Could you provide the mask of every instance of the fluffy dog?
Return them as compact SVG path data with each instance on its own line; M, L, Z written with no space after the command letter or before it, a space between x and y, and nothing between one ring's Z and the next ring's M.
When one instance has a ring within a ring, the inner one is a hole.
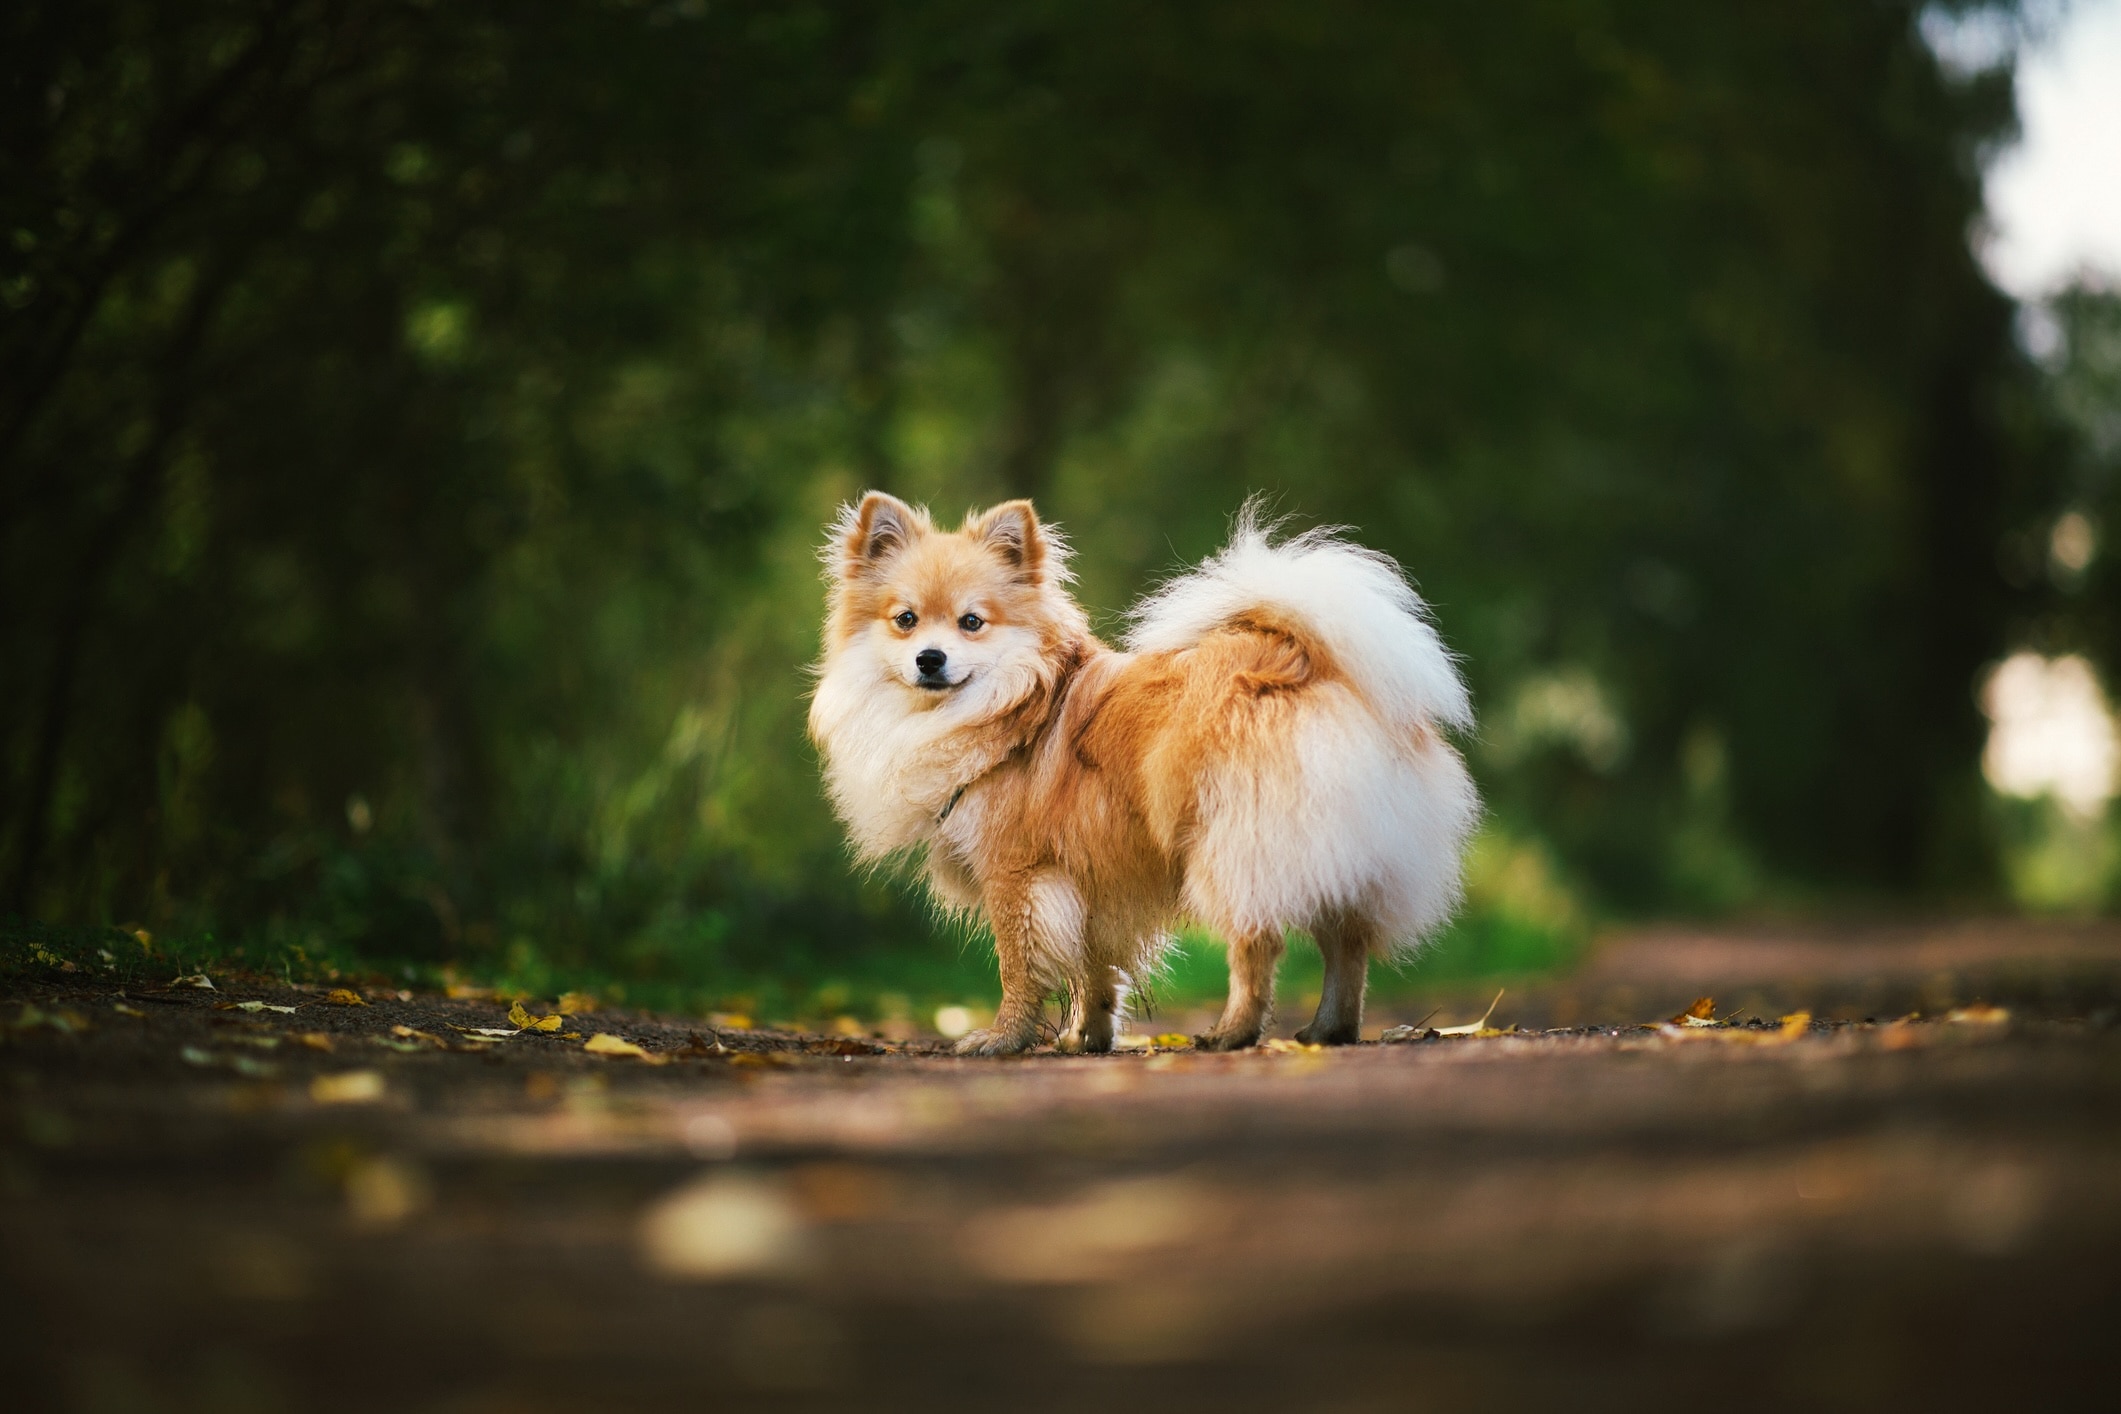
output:
M1227 941L1231 971L1226 1010L1198 1045L1219 1051L1254 1045L1271 1017L1275 969L1289 928L1311 932L1325 959L1323 997L1302 1041L1339 1045L1359 1039L1369 958L1413 945L1445 921L1459 901L1462 849L1480 811L1475 787L1443 730L1471 726L1469 694L1417 597L1391 559L1321 530L1279 541L1247 506L1226 549L1158 590L1136 609L1121 652L1098 641L1070 593L1066 544L1020 499L969 516L957 532L939 531L925 510L872 491L836 521L823 551L833 592L809 720L831 799L862 861L919 854L932 892L948 910L983 916L994 934L1003 995L993 1027L962 1038L961 1054L1019 1053L1037 1042L1045 997L1065 991L1071 1007L1061 1049L1108 1051L1131 984L1154 968L1181 920L1194 919Z

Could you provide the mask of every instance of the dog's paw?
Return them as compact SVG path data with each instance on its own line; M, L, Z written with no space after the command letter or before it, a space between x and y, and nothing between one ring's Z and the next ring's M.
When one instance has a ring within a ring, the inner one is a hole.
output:
M1006 1056L1019 1054L1031 1048L1037 1040L1036 1025L1001 1026L973 1031L956 1042L952 1051L959 1056Z
M1295 1040L1306 1045L1334 1046L1354 1044L1360 1041L1359 1027L1351 1025L1327 1026L1315 1021L1295 1033Z
M1055 1051L1062 1054L1108 1054L1113 1048L1113 1037L1110 1029L1095 1031L1072 1030L1063 1034L1055 1043Z
M1225 1052L1246 1049L1257 1044L1260 1034L1259 1028L1226 1031L1214 1030L1194 1036L1194 1044L1198 1050L1206 1052Z

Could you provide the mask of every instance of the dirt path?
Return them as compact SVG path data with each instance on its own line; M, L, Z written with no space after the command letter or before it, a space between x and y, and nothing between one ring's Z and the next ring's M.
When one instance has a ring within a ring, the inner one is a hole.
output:
M2111 1021L2028 1004L1911 1022L1590 1029L1214 1057L1179 1050L977 1063L860 1039L728 1033L630 1015L565 1016L558 1031L485 1042L464 1028L511 1029L493 1002L371 995L364 1007L257 981L129 996L71 978L10 989L0 1159L0 1278L16 1296L0 1340L16 1407L82 1410L849 1408L1468 1409L1534 1397L1615 1410L1671 1398L1775 1408L2074 1407L2112 1380L2109 1350L2121 1295L2121 1033ZM651 1059L586 1052L600 1032L640 1045ZM2097 956L2074 961L2077 993L2112 975ZM1524 1006L1587 1005L1583 979Z

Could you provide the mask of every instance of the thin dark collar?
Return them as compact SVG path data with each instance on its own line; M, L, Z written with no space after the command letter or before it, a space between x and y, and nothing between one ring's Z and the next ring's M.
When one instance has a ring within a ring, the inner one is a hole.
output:
M1050 695L1049 718L1058 714L1065 700L1067 693L1086 657L1081 645L1073 645L1063 662ZM999 762L971 780L959 785L936 818L937 826L945 822L964 796L969 788L1001 765L1025 753L1031 743L1025 742L1015 747Z
M972 782L967 782L956 789L936 819L938 825L946 821L966 792Z

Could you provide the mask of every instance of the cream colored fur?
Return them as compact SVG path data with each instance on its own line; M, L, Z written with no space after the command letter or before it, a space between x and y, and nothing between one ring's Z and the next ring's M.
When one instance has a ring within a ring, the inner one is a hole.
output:
M831 797L860 859L923 855L931 889L947 908L979 914L994 930L1004 993L996 1024L960 1049L1001 1054L1035 1042L1044 997L1063 990L1071 1000L1067 1047L1106 1049L1132 984L1154 967L1177 922L1199 921L1232 944L1230 1004L1203 1046L1251 1045L1271 1014L1272 966L1286 928L1310 929L1327 958L1326 992L1307 1036L1334 1043L1357 1038L1368 957L1417 943L1448 919L1459 898L1461 853L1480 809L1468 772L1441 732L1472 723L1467 690L1413 590L1388 558L1324 531L1279 541L1246 510L1227 549L1154 592L1137 611L1122 653L1098 643L1066 589L1065 546L1023 501L1005 504L943 533L924 511L873 492L837 522L825 550L835 597L810 718Z

